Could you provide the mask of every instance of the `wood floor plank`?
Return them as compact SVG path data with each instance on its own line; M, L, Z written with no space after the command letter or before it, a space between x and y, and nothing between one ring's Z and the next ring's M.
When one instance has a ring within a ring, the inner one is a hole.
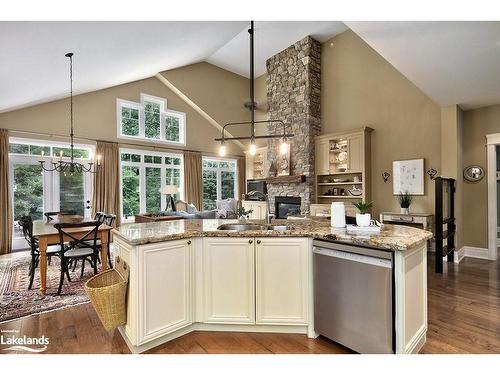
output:
M478 259L466 258L459 264L444 264L444 274L435 274L433 260L429 256L428 275L428 328L427 341L420 353L500 353L500 262L492 262ZM44 335L50 338L50 344L46 353L131 353L118 331L105 332L91 304L89 303L28 317L0 324L0 330L18 330L17 336L37 337ZM350 350L326 338L309 339L303 334L204 332L193 332L147 351L148 354L185 354L192 353L225 354L238 353L279 354L350 353Z

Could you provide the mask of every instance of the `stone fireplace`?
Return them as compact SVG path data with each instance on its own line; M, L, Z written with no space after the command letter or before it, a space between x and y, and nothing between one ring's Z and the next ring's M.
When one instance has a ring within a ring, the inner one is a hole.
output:
M284 182L268 183L268 191L270 202L270 207L275 208L274 199L278 196L291 196L300 197L301 213L305 214L309 213L309 207L315 198L314 177L315 154L314 137L320 134L321 125L320 120L320 107L321 79L320 72L321 44L317 41L308 36L267 60L266 64L267 72L267 98L269 107L268 118L284 121L289 126L288 131L296 135L290 139L290 175L302 175L306 177L304 182ZM276 160L280 139L270 139L268 143L267 155L269 162ZM267 129L269 134L282 134L282 129L279 124L269 123Z

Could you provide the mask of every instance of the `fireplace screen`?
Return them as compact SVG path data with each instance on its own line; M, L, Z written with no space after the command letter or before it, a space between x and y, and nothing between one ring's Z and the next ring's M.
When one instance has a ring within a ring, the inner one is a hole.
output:
M285 219L289 216L295 216L301 214L301 197L275 197L275 210L277 219Z

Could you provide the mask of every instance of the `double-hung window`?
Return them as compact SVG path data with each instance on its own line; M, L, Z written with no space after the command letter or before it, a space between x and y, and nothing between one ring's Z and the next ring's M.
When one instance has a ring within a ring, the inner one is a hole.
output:
M75 211L78 215L89 217L91 213L92 177L90 173L77 172L71 173L63 173L42 170L39 161L44 160L48 166L60 160L69 160L70 154L70 149L67 144L18 138L10 138L9 149L9 169L11 185L11 195L13 202L14 232L13 237L13 249L27 248L24 240L22 231L17 222L23 216L31 216L33 220L43 219L43 212L52 211ZM84 163L90 161L94 147L89 145L75 145L74 156Z
M237 160L205 157L204 156L202 164L203 184L203 208L206 210L216 209L216 201L231 198L237 199L238 194L237 187Z
M117 99L118 138L135 139L156 142L160 142L181 145L185 145L186 113L175 111L167 108L167 103L166 99L144 94L141 94L141 103L137 103L120 99Z
M122 217L125 219L132 217L140 213L157 213L166 209L166 196L162 195L160 191L165 185L176 185L179 189L179 193L175 194L174 200L183 199L183 154L151 152L139 150L120 149L121 167L121 195Z

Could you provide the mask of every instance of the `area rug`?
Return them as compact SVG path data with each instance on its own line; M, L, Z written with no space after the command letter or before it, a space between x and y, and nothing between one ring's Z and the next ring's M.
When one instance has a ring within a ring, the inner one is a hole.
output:
M84 289L85 282L94 274L92 269L87 262L83 278L80 278L81 262L77 267L74 273L70 271L71 282L65 281L62 290L61 295L57 295L60 273L60 266L59 259L55 257L47 268L47 291L45 297L39 292L40 284L39 268L36 271L32 289L28 291L29 280L28 271L31 258L28 252L20 254L12 254L8 259L0 260L0 322L4 322L9 320L76 305L89 301Z

